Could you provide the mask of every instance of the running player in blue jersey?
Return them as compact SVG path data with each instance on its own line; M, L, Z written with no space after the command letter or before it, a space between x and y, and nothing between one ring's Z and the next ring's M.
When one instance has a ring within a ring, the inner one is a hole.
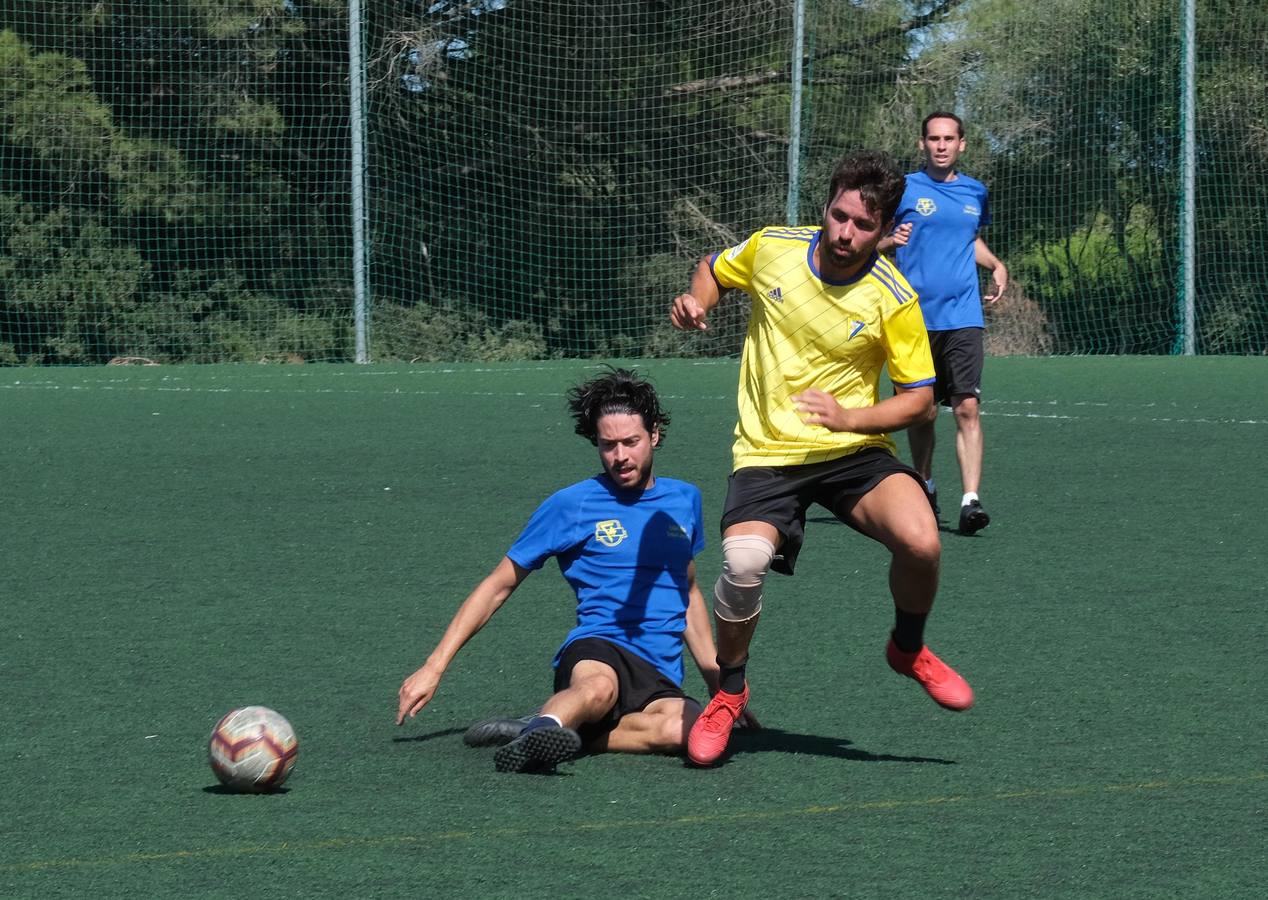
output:
M979 498L983 451L979 406L984 357L982 300L992 304L1003 294L1008 282L1008 270L983 241L978 230L991 222L986 186L954 168L965 147L963 123L955 114L934 111L922 123L921 148L927 162L922 170L906 175L906 188L897 213L894 233L879 244L882 252L894 249L898 267L919 296L937 375L935 400L953 409L957 428L956 446L963 488L959 522L960 532L973 535L991 521ZM925 480L927 493L937 513L937 492L932 473L937 405L928 419L908 428L913 464ZM993 290L983 299L976 270L979 266L992 272Z
M554 692L536 716L480 722L467 733L468 744L502 744L494 756L498 772L548 772L583 749L643 753L680 751L701 708L682 691L684 640L712 694L718 687L718 671L709 615L696 582L694 558L704 546L700 492L693 484L653 475L653 451L664 438L669 421L652 386L629 371L617 369L570 390L568 397L577 432L597 446L603 472L559 491L543 502L499 564L468 596L424 665L406 679L400 688L397 724L417 714L435 695L442 676L461 647L482 628L524 579L553 556L577 598L577 623L555 656Z

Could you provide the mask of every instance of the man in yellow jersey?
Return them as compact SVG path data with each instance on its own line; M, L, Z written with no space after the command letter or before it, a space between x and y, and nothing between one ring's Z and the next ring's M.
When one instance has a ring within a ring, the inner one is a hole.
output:
M753 303L741 361L732 473L722 520L724 566L713 592L721 686L688 734L688 757L697 764L710 765L721 756L750 696L745 676L748 650L760 613L763 582L769 569L791 576L803 538L807 507L817 502L853 528L885 545L892 554L889 579L897 619L885 652L890 668L919 682L937 703L951 710L966 710L974 703L971 686L924 645L924 624L935 599L940 563L940 535L919 474L899 460L889 433L929 418L935 377L926 330L915 293L897 269L875 251L890 229L906 180L886 155L864 151L845 157L833 172L820 227L768 227L740 244L699 261L689 291L675 298L670 319L681 331L706 330L708 315L728 289L743 288ZM896 393L881 400L878 382L886 365Z

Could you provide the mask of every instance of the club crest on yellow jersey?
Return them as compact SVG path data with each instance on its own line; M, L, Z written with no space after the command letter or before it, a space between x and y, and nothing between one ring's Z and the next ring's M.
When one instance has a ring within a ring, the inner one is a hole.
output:
M609 547L615 547L628 537L628 532L617 519L598 521L595 527L595 538L602 544Z

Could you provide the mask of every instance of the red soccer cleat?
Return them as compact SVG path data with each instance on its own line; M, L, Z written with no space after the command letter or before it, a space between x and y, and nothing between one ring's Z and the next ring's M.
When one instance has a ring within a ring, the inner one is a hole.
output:
M687 744L687 755L693 763L704 766L713 764L725 751L734 725L742 714L749 698L749 688L745 682L743 692L737 695L720 691L716 693L695 722L689 734Z
M899 649L891 638L886 649L886 658L891 668L898 673L914 679L921 684L933 700L946 709L961 711L969 709L974 704L974 695L971 687L960 675L942 661L925 645L917 653L907 653Z

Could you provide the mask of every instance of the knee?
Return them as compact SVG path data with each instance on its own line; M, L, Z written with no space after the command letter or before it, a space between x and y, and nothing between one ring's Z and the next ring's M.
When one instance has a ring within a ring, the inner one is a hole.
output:
M760 535L747 534L723 538L723 568L714 590L714 612L720 619L732 622L748 621L761 612L762 586L775 552L775 546L770 540Z
M981 416L978 398L971 396L966 396L956 403L953 410L957 423L962 426L968 424L976 424Z
M588 707L609 709L614 706L618 698L617 685L610 679L596 676L588 677L573 685L574 688L581 691Z
M894 555L908 567L913 569L935 573L939 570L941 549L939 536L935 528L915 528L903 535L894 550Z

